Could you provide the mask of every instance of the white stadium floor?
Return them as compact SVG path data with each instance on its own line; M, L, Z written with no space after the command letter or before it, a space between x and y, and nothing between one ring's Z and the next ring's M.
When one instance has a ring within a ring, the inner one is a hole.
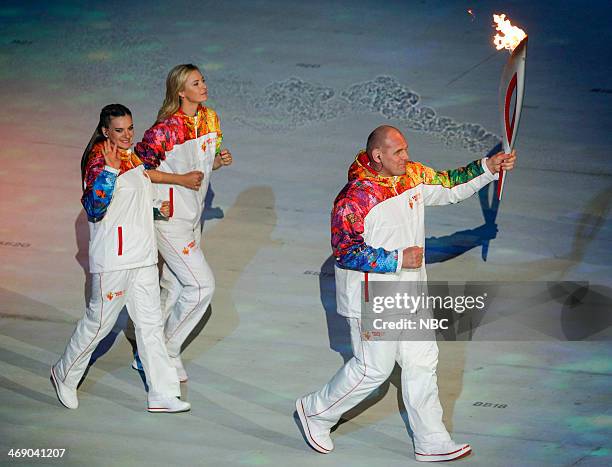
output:
M499 142L498 86L507 51L492 53L492 13L504 12L530 35L525 100L517 145L518 165L507 181L486 260L482 261L486 224L478 197L454 206L428 209L426 226L429 280L546 281L588 281L610 303L612 280L612 162L612 80L608 2L395 1L289 2L278 1L144 2L5 3L0 8L0 140L0 464L95 466L395 466L416 465L405 410L398 394L399 368L382 388L345 417L333 434L336 450L325 456L307 448L293 416L295 398L322 386L351 354L347 329L335 313L329 219L333 199L345 183L347 168L373 128L388 123L405 131L412 158L440 169L455 168L488 153ZM200 66L209 83L210 106L217 110L235 164L212 175L214 198L204 226L203 250L216 276L217 290L207 319L183 354L190 381L181 388L193 412L176 415L147 414L143 381L131 367L132 351L122 318L102 347L79 390L80 408L72 412L60 406L49 380L49 366L57 360L85 306L88 228L80 203L79 161L103 105L119 101L133 110L137 142L155 117L163 96L165 75L173 65L192 62ZM470 442L475 452L460 465L489 466L603 466L612 464L612 377L609 308L605 317L578 341L534 333L515 342L440 342L439 385L447 426L458 442ZM62 459L8 457L10 449L64 448ZM411 105L397 106L398 94Z

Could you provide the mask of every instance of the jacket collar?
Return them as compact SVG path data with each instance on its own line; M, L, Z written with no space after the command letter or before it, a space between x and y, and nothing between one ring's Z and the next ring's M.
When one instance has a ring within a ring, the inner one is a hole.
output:
M398 177L396 176L383 176L373 168L370 164L369 158L365 150L361 150L356 156L355 160L351 165L348 172L348 181L359 180L369 180L374 182L379 185L393 187L396 185Z
M179 116L184 119L187 119L192 120L197 117L198 117L199 120L201 116L205 111L205 107L203 105L199 104L196 111L196 115L194 116L190 116L184 113L180 107L179 107L178 111L173 115Z

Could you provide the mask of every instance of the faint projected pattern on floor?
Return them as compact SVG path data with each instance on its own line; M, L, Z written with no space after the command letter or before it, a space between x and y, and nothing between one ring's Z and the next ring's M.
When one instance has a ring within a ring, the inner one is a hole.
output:
M251 83L235 78L212 81L220 100L226 107L243 110L233 118L239 122L263 131L276 131L289 130L305 125L328 121L353 114L370 112L380 114L386 118L398 120L410 130L427 133L450 145L456 145L477 153L485 152L499 143L499 137L477 123L459 122L449 117L441 116L431 107L420 105L420 96L391 76L379 76L374 79L353 84L341 91L294 77L272 83L265 87L261 94L254 93Z

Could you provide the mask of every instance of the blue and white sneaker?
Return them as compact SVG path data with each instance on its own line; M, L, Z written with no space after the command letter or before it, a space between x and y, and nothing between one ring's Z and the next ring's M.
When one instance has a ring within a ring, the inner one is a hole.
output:
M140 372L144 372L144 368L139 358L138 353L139 352L135 352L134 355L134 359L131 366L132 368L133 369Z

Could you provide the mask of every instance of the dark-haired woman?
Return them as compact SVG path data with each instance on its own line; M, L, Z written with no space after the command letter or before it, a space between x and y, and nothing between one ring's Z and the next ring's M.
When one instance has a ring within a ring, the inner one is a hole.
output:
M89 252L90 271L93 275L91 298L85 314L78 323L61 358L51 369L51 378L60 402L69 409L78 408L77 386L86 369L92 353L98 344L111 330L121 310L125 304L135 325L136 337L149 388L147 409L152 412L180 412L190 410L190 404L179 399L180 389L177 374L169 359L163 336L163 321L160 306L157 266L157 251L153 223L153 207L151 181L138 157L131 150L133 139L133 124L130 110L119 104L111 104L102 109L99 123L83 156L82 163L83 194L82 203L88 216L90 233ZM157 173L150 176L159 180L170 175Z

